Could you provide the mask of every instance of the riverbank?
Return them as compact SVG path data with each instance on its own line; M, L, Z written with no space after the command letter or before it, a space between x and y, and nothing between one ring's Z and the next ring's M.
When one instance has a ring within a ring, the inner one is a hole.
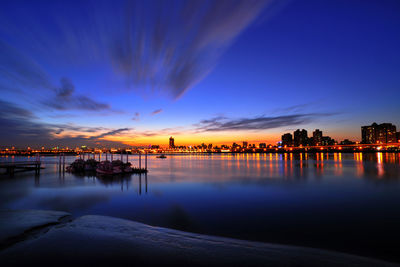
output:
M0 259L2 266L30 265L47 266L89 266L94 264L104 266L122 266L127 264L137 266L399 266L394 264L372 259L346 254L301 247L287 246L225 238L190 233L159 227L155 227L132 221L105 216L89 215L73 219L71 215L65 212L32 210L12 211L0 211L0 240L1 244Z

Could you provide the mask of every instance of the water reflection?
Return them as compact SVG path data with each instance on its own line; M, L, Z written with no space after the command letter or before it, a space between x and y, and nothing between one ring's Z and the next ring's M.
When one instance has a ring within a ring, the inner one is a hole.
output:
M173 227L178 229L247 239L330 248L341 251L347 243L350 253L355 248L370 246L369 254L379 250L376 245L391 241L396 245L400 237L398 212L400 205L400 154L390 153L290 153L282 154L255 154L172 155L165 159L158 159L151 154L148 159L149 174L107 177L97 176L95 174L81 175L59 172L57 157L42 157L45 168L36 177L33 172L19 173L12 177L0 176L0 209L51 209L71 212L75 216L90 214L106 215L135 220L157 226ZM27 160L21 157L0 157L0 161ZM138 157L130 154L127 160L133 164L138 163ZM393 255L398 255L397 246L382 247L381 252L393 247ZM67 164L73 162L77 157L66 157Z
M249 179L254 179L257 177L279 178L292 179L306 178L310 176L310 171L314 170L312 174L317 178L321 178L326 175L332 175L338 177L349 174L359 178L366 177L375 179L398 178L399 176L398 170L400 163L399 154L393 153L360 153L351 154L337 153L294 153L276 154L272 153L266 154L244 154L202 155L172 156L168 159L163 161L154 159L155 157L149 157L150 172L156 176L156 181L160 181L161 178L169 182L178 182L183 181L175 174L186 172L191 175L181 176L185 181L212 180L226 181L236 177L245 177ZM48 171L58 172L57 157L44 158L44 164ZM126 177L111 179L103 179L99 177L99 181L105 185L109 184L122 183ZM20 157L1 157L0 161L21 160ZM65 182L65 174L61 172L59 178L60 185ZM136 156L130 156L128 161L137 162ZM35 179L35 185L40 187L40 180L37 176ZM70 157L69 162L73 161L74 157Z
M208 181L230 181L244 178L252 180L260 177L272 179L282 177L287 180L296 179L305 179L311 175L317 178L322 178L327 175L338 177L349 175L360 178L365 177L372 179L399 179L400 156L396 153L356 153L352 154L340 153L324 153L288 153L280 154L276 153L260 154L233 154L211 155L181 155L171 156L167 159L161 160L149 155L149 166L151 174L157 182ZM42 158L43 164L46 168L45 173L57 173L59 169L56 156ZM117 177L109 179L96 177L103 185L107 185L126 182L129 177ZM23 157L13 156L0 157L0 161L11 161L27 160ZM59 184L64 185L66 174L60 171ZM137 163L138 158L131 154L128 159L131 163ZM40 178L35 176L35 186L40 187ZM72 156L67 158L67 164L73 161L76 157ZM33 176L30 174L18 174L22 176ZM176 175L185 173L187 175ZM141 176L138 180L142 180Z
M140 196L142 193L142 187L144 187L144 191L147 195L148 189L148 181L147 174L123 174L110 176L104 175L78 175L74 174L74 176L78 178L92 180L93 182L98 181L103 185L107 187L112 186L119 185L122 192L123 191L127 191L130 189L130 185L137 182L137 190ZM141 182L143 178L144 182Z

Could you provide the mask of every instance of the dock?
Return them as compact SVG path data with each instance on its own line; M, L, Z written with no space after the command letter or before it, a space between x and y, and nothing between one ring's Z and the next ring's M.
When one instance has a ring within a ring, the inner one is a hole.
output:
M42 169L40 160L36 160L38 161L26 161L6 162L1 162L0 165L0 169L4 169L6 170L6 174L11 175L12 175L16 172L33 171L35 171L35 175L40 173L40 169Z
M65 171L73 173L88 173L95 172L99 175L111 175L130 174L134 173L137 174L148 173L147 155L147 151L144 155L144 169L142 163L142 155L139 151L138 158L138 166L133 166L129 160L128 154L125 154L126 158L126 161L124 161L124 154L116 155L115 156L112 152L109 156L107 152L105 154L105 160L101 161L101 154L98 155L98 161L95 154L88 154L84 153L79 155L79 159L77 159L65 168L65 156L61 153L58 162L59 160L59 172L64 172Z

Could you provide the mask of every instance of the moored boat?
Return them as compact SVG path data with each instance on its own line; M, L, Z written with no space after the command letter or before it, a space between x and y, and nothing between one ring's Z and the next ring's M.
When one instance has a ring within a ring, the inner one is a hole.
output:
M107 161L102 161L104 162L100 162L97 167L96 170L97 173L102 174L110 175L114 174L113 170L113 166L111 162Z
M85 161L81 159L78 159L66 167L66 171L73 173L89 173L95 171L100 175L113 175L133 173L146 173L147 169L132 167L130 162L125 163L120 160L98 162L93 159L89 159Z

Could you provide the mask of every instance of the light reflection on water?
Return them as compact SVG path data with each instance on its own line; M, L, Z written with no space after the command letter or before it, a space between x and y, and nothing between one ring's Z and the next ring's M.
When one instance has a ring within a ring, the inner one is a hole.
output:
M397 241L400 237L400 212L400 158L398 153L330 153L300 154L294 153L183 155L168 156L164 159L158 159L154 154L148 157L149 173L145 175L117 176L111 179L93 176L58 173L57 156L42 158L45 168L38 177L29 172L17 174L13 177L0 176L0 208L23 209L52 209L69 211L75 216L90 214L108 215L140 221L148 224L204 233L248 239L325 248L399 261ZM16 161L35 160L35 157L10 157L0 157L0 161ZM138 156L130 154L129 161L138 166ZM67 164L79 157L68 155ZM120 159L120 155L114 155L114 159Z

